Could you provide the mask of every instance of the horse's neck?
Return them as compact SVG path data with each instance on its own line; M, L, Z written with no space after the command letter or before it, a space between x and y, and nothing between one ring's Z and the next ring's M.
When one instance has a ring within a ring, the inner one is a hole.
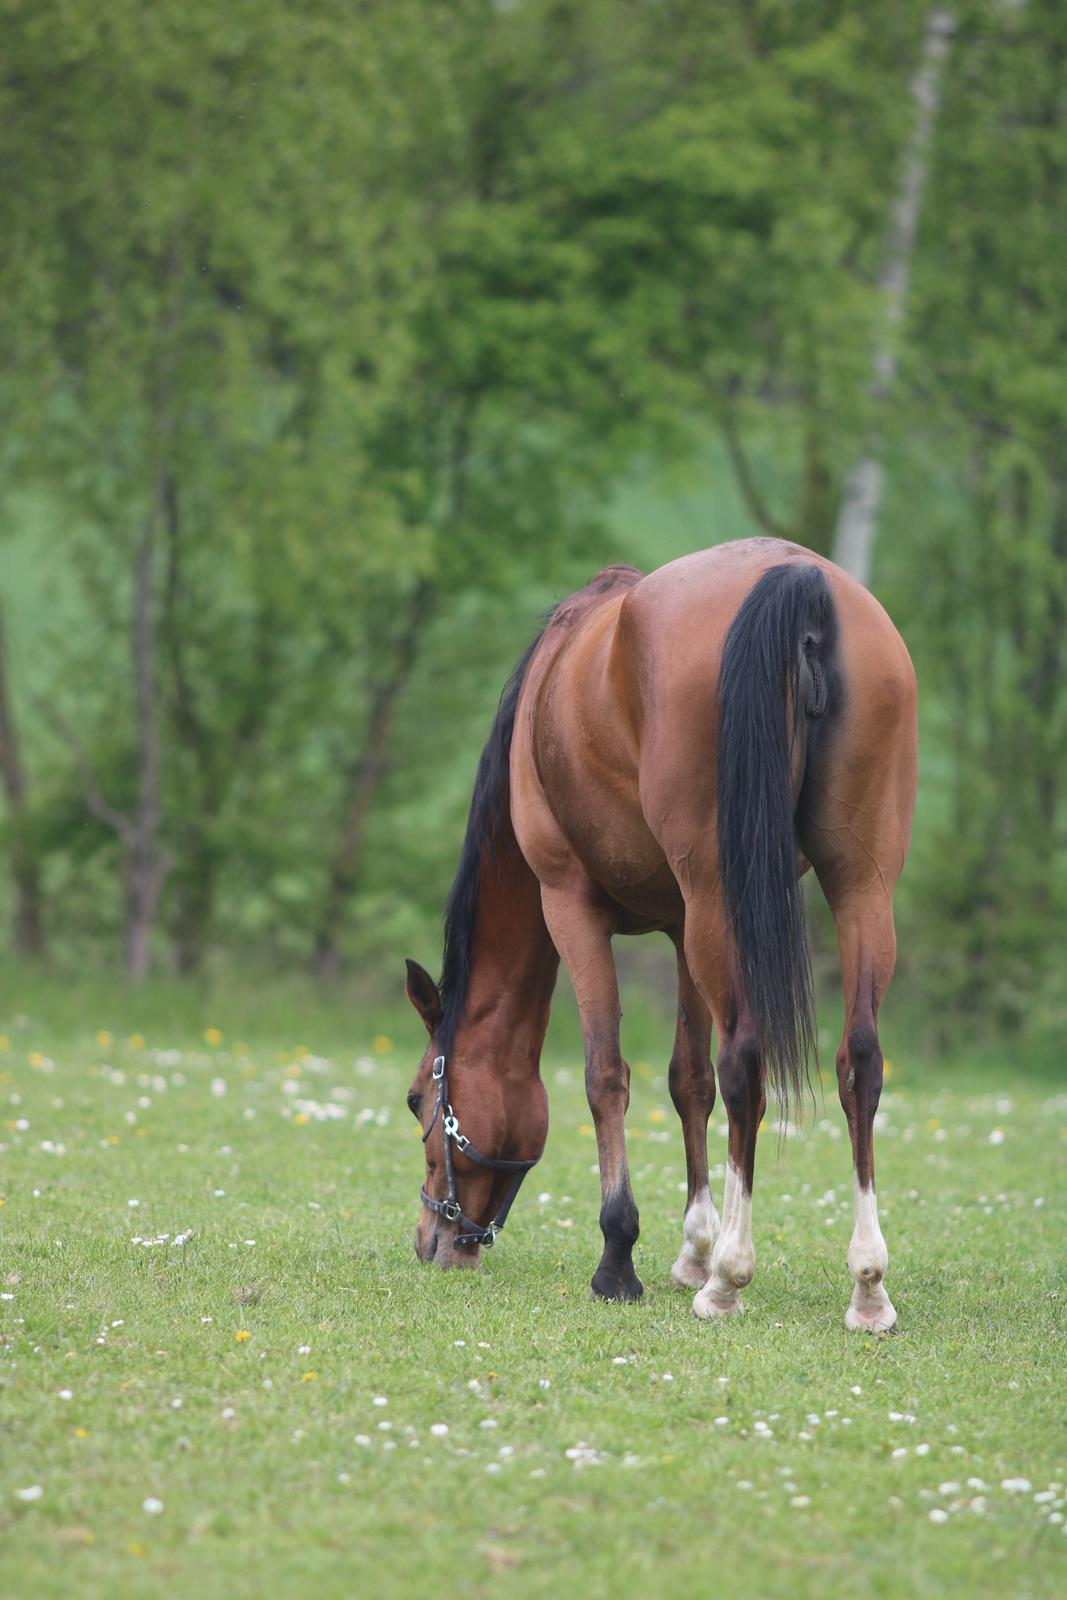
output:
M495 1045L494 1057L503 1073L537 1071L560 961L544 920L539 883L520 852L508 816L499 825L491 848L483 852L471 950L470 978L458 1033L477 1028L484 1044L484 1030L489 1029Z

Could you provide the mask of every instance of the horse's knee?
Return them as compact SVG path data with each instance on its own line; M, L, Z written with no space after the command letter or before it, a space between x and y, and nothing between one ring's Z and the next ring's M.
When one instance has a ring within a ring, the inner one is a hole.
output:
M671 1059L668 1070L668 1087L672 1102L679 1116L683 1119L695 1109L710 1117L715 1102L715 1083L710 1060L698 1065L675 1054Z
M630 1070L626 1062L618 1055L592 1057L587 1060L585 1078L588 1103L595 1114L607 1113L620 1108L625 1114L629 1101Z
M763 1056L759 1040L753 1032L738 1032L726 1038L719 1055L718 1066L719 1085L723 1101L731 1121L742 1122L757 1111L762 1098Z
M839 1095L844 1110L848 1113L857 1108L872 1114L879 1102L883 1079L883 1059L876 1027L872 1018L852 1024L847 1033L838 1056L837 1064Z

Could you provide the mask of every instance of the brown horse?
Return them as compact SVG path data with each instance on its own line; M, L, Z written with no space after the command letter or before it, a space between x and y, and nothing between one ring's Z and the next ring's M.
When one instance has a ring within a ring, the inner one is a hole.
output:
M883 1073L876 1018L896 961L892 895L908 846L916 780L916 690L910 657L892 622L871 594L832 563L790 543L755 538L696 553L646 576L611 567L555 610L506 689L478 774L460 866L447 906L442 985L409 961L408 990L431 1041L408 1098L425 1131L426 1175L415 1249L441 1265L476 1264L481 1246L493 1242L525 1172L542 1153L549 1120L539 1061L560 956L568 968L578 1000L601 1179L604 1250L591 1287L601 1297L632 1300L643 1292L631 1258L639 1227L623 1143L630 1074L621 1052L612 934L663 930L677 952L678 1014L668 1085L683 1128L689 1190L674 1281L697 1289L692 1309L703 1318L734 1312L755 1268L750 1219L755 1150L768 1077L787 1106L803 1087L815 1023L799 878L811 865L834 914L845 997L845 1022L836 1070L853 1152L855 1209L848 1263L855 1284L845 1326L885 1332L897 1319L883 1282L888 1255L877 1217L872 1133ZM718 1079L728 1116L728 1160L721 1225L709 1192L706 1125L716 1097L709 1047L713 1022L719 1036Z

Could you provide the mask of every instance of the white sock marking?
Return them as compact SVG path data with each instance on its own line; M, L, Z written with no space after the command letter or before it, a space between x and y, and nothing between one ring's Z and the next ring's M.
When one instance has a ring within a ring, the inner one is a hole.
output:
M675 1282L687 1287L698 1288L706 1282L709 1274L713 1247L720 1228L720 1221L708 1189L705 1185L698 1193L686 1211L683 1225L684 1243L670 1274Z
M847 1260L855 1285L850 1305L845 1318L846 1328L870 1331L887 1331L895 1325L896 1313L882 1282L888 1265L888 1252L879 1224L875 1189L873 1185L862 1187L854 1176L854 1227Z
M742 1174L732 1163L728 1163L724 1191L723 1222L714 1251L708 1281L695 1297L693 1307L694 1314L701 1317L710 1317L740 1310L739 1290L752 1280L755 1262L751 1228L752 1196L745 1186Z

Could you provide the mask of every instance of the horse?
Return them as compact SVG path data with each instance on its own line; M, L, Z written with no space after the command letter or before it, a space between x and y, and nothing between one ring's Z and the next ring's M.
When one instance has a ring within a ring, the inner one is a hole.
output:
M648 574L611 566L555 608L509 679L479 765L458 869L446 906L441 983L414 961L407 962L407 994L426 1026L429 1041L407 1098L424 1131L425 1169L416 1254L442 1266L474 1266L499 1233L524 1176L544 1152L549 1110L538 1068L561 958L577 995L599 1162L603 1251L590 1285L593 1296L631 1302L643 1293L632 1259L640 1228L623 1139L631 1073L620 1052L620 1003L611 936L663 931L677 952L678 1007L668 1086L682 1126L688 1190L673 1282L694 1292L693 1314L706 1320L737 1313L755 1267L751 1220L756 1141L770 1084L788 1111L804 1091L815 1038L813 989L800 878L813 869L835 922L845 1013L836 1074L854 1162L854 1222L847 1260L853 1283L846 1328L888 1333L898 1318L884 1283L888 1257L876 1206L873 1126L884 1074L877 1019L896 962L893 893L909 844L917 774L915 672L901 637L875 596L829 560L789 542L756 537L693 553ZM710 1052L713 1025L718 1037L717 1077L728 1120L728 1152L721 1221L710 1194L706 1127L717 1096Z

